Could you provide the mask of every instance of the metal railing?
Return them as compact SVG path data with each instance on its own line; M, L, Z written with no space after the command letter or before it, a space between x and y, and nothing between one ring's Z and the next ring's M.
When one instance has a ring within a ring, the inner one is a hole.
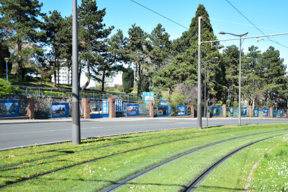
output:
M17 95L35 96L56 97L70 97L72 94L72 90L70 89L47 88L45 87L24 86L22 85L12 85L15 87L19 87L19 90L14 92ZM115 96L122 99L123 101L130 102L135 102L139 101L137 95L119 93L107 92L103 92L95 90L96 91L90 90L79 90L79 95L80 99L83 98L90 98L94 100L97 99L101 100L102 99L107 99L108 97Z

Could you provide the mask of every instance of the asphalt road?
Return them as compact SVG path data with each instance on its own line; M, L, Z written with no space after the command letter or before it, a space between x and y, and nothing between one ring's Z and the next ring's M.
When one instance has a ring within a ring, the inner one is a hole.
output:
M5 124L0 121L0 150L3 149L30 145L39 144L69 140L71 140L72 134L72 122L61 122L49 121L51 122L31 123L19 123L17 124L13 123ZM170 129L184 128L197 127L197 119L168 119L170 118L162 119L158 119L115 119L111 120L107 119L83 121L81 123L81 137L86 138L100 136L105 136L123 134L127 133L148 131ZM246 119L242 118L242 124L256 124L279 123L288 123L288 119ZM238 119L234 118L232 119L209 119L209 126L232 125L238 125ZM206 120L202 119L203 127L206 126Z

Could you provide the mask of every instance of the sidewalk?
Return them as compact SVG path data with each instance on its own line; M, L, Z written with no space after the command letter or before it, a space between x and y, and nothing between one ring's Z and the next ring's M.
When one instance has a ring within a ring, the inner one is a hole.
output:
M83 122L89 122L106 121L104 122L111 121L139 121L152 120L156 121L167 120L172 120L197 121L197 118L185 117L187 118L171 117L160 117L156 118L138 117L139 118L133 117L128 117L124 118L101 118L89 119L85 119L81 118L80 121ZM26 120L20 119L16 119L10 120L12 119L6 120L2 119L0 122L0 125L9 124L38 123L48 123L67 122L71 122L72 124L72 119L71 117L69 118L65 118L45 119L36 119L32 120L28 119ZM240 118L243 120L268 119L278 121L276 120L283 119L287 119L285 118L259 118L255 117L253 118L245 117ZM234 118L232 117L224 118L219 117L215 118L209 118L209 120L238 120L238 118ZM206 118L203 117L202 120L206 122ZM288 118L287 121L288 123Z

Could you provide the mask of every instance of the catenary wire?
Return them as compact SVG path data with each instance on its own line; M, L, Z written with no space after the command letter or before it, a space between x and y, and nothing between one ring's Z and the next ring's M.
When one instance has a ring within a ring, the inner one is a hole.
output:
M190 29L186 27L170 19L165 16L164 16L161 14L155 11L154 11L147 7L133 0L129 0L145 8L146 9L147 9L152 12L153 12L158 15L176 24L184 28L189 30Z
M253 23L243 14L232 4L227 0L226 1L239 13L247 20L257 29L259 30L257 31L260 31L264 36L265 34L255 25L253 24L255 23ZM276 41L271 40L267 35L267 38L273 42L286 48L288 48L288 47L285 46L279 43L275 40ZM272 38L274 39L273 36Z

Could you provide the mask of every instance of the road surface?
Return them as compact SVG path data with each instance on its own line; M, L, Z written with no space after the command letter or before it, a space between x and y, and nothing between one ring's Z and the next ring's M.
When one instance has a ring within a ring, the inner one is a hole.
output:
M16 120L12 122L11 121L1 120L0 123L0 150L3 149L37 144L71 140L72 136L72 124L71 120L57 121L53 120L40 122L26 120L25 122ZM160 118L154 119L144 118L130 118L106 119L81 120L81 137L86 138L100 136L105 136L123 134L135 132L140 132L157 130L172 129L184 128L197 127L197 118L178 118L180 119L172 118ZM282 118L273 119L271 118L263 119L265 118L242 118L242 124L256 124L279 123L288 123L288 119ZM232 125L238 125L238 118L216 118L214 119L209 119L209 126ZM206 127L206 119L202 119L203 127Z

